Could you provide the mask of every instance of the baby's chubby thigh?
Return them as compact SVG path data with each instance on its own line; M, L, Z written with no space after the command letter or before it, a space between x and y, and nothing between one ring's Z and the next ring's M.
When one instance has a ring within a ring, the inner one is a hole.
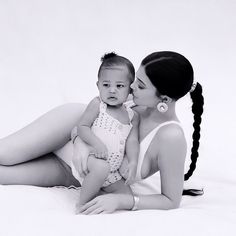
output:
M109 163L105 160L96 158L94 155L89 155L88 160L88 169L89 173L93 173L93 175L95 175L97 179L98 180L103 181L101 180L105 181L110 172L110 167Z
M121 180L114 182L116 183L111 184L108 186L103 188L103 191L106 193L111 193L128 194L132 194L132 191L129 185L126 185L124 179L122 178Z

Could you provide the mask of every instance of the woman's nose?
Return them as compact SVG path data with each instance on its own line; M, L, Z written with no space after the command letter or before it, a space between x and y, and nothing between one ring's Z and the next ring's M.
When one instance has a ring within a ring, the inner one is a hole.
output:
M130 87L133 91L135 87L135 82L133 82L130 86Z

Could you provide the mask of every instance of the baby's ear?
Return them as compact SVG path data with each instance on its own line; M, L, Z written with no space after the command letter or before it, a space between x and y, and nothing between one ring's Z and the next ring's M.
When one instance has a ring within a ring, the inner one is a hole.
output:
M96 84L98 88L98 80L96 83Z

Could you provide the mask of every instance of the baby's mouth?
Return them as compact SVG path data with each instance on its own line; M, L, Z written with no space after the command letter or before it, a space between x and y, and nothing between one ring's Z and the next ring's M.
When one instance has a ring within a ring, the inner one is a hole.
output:
M111 100L116 100L118 98L111 96L107 98Z

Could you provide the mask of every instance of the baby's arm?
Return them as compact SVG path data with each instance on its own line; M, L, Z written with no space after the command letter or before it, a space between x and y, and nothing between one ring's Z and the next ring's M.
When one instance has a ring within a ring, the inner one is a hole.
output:
M126 144L126 153L128 160L128 176L126 182L126 184L130 184L133 183L136 175L137 167L139 152L139 142L138 135L139 121L139 117L138 113L134 112L134 116L132 120L132 124L133 126L127 139Z
M100 102L98 97L96 97L90 102L81 117L78 126L78 134L79 136L82 140L93 148L94 148L95 156L99 158L106 158L107 156L107 149L105 144L92 132L91 127L96 118L98 117L99 111Z

